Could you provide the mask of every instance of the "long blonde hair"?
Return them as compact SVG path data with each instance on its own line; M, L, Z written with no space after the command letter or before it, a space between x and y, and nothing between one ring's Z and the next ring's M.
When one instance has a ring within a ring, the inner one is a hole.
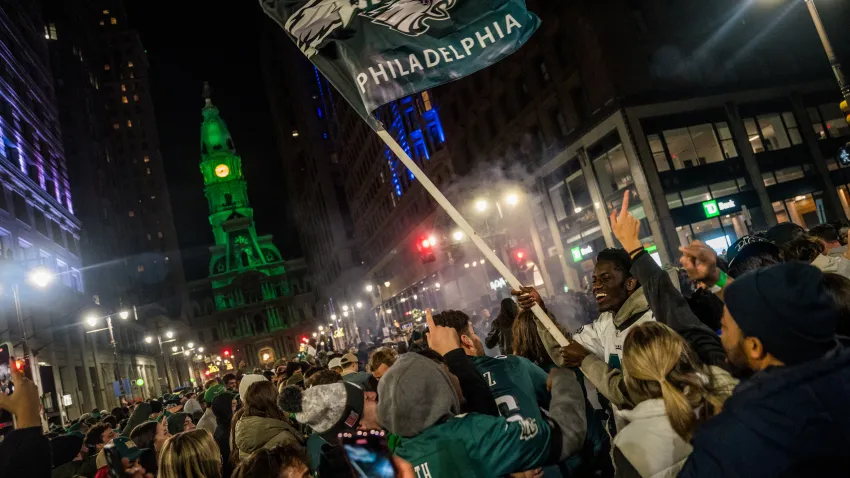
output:
M655 398L663 398L671 426L684 441L689 441L697 425L719 413L722 408L723 399L716 389L710 371L700 361L685 340L669 327L659 322L647 322L635 327L628 333L623 346L623 365L625 385L631 399L636 403Z
M201 428L176 434L167 440L159 454L158 473L158 478L222 478L221 469L222 465L220 452L217 444L209 432Z

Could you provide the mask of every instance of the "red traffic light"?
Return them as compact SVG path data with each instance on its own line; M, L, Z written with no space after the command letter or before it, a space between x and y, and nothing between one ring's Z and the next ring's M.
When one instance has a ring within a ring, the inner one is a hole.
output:
M520 250L521 251L517 251L515 255L516 255L517 260L521 261L522 260L523 260L525 256L525 252Z
M304 343L308 343L309 341L309 340L306 336L302 336L301 341Z
M211 374L212 373L208 370L204 372L206 376L210 376Z
M223 353L223 355L228 356L230 356L230 352L229 350L225 350Z

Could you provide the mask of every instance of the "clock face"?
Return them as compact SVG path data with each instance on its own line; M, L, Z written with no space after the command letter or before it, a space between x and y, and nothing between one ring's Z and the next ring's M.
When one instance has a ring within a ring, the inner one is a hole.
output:
M216 166L215 171L216 176L223 178L228 176L230 171L228 166L224 164L219 164L221 165Z

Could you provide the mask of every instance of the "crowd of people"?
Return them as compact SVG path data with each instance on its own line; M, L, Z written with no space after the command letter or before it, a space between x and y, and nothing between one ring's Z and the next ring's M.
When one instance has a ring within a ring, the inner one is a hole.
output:
M824 224L807 231L791 223L779 224L764 233L740 238L723 257L698 240L682 248L679 271L662 270L639 242L639 221L629 213L627 195L622 210L611 215L612 230L623 248L602 250L596 258L591 294L600 314L593 322L568 331L533 287L514 291L491 320L483 341L470 315L456 310L427 311L427 332L409 337L404 347L382 346L364 357L362 350L281 363L273 370L211 378L202 388L82 416L67 428L42 432L36 386L13 370L14 395L0 394L0 406L16 416L16 428L0 444L0 470L12 476L65 478L119 476L172 478L393 476L424 478L491 477L846 476L850 471L850 414L845 402L850 398L850 355L842 343L850 328L850 259L844 230ZM387 461L391 474L382 474L352 458L346 439L381 437L380 445L356 460ZM538 306L564 330L565 346L534 315ZM484 348L498 348L503 355L487 356Z

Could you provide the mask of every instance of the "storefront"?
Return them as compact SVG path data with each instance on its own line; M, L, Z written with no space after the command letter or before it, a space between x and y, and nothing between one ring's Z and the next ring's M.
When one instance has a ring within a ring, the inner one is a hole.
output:
M759 203L756 193L752 191L745 191L739 193L710 199L700 202L679 207L671 210L671 214L679 237L680 245L684 246L695 240L703 241L719 254L724 253L730 245L743 236L752 233L752 219L750 215L750 209L758 207Z

